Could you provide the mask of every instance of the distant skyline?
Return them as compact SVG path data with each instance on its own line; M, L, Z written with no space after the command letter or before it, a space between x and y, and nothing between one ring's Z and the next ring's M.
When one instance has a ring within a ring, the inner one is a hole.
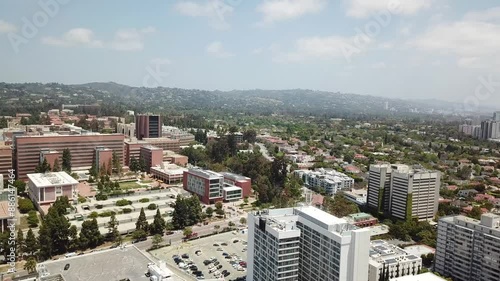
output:
M478 103L494 106L500 102L500 2L492 0L479 1L423 0L278 0L256 1L245 0L131 1L20 0L16 1L3 1L0 6L0 82L55 82L69 84L111 81L125 85L153 87L158 86L211 90L254 89L292 89L297 88L409 99L440 99L473 105Z

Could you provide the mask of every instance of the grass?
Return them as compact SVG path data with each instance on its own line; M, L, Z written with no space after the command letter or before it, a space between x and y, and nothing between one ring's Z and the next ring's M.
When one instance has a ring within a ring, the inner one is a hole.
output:
M154 181L152 180L141 180L140 183L143 184L151 183Z
M130 181L132 182L123 182L119 183L121 189L134 189L141 188L141 185L138 184L134 181Z
M20 220L20 228L23 229L28 229L29 227L29 225L27 221L27 216L23 215L21 215Z

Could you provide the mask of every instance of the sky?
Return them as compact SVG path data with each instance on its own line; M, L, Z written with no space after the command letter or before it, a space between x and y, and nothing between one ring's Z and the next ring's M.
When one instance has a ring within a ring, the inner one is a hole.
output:
M401 98L433 98L470 104L500 104L500 3L496 0L473 1L467 0L268 0L150 0L146 1L118 0L99 1L95 0L6 0L0 2L0 82L56 82L70 84L111 81L132 86L154 87L159 86L214 90L251 89L293 89L298 88Z

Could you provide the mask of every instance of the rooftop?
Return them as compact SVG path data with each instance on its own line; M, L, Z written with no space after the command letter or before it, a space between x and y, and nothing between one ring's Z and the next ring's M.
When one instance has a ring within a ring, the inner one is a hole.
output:
M210 170L204 170L197 168L192 168L194 169L189 169L188 172L197 176L209 179L218 179L223 178L223 175L220 173L215 172Z
M371 244L369 254L371 260L379 263L390 264L397 263L401 261L406 261L419 260L422 258L409 254L401 248L395 245L392 245L383 240L374 240L369 244Z
M38 187L46 187L60 185L78 184L78 181L65 172L51 172L47 173L43 173L27 174L28 178Z
M231 179L235 181L239 181L250 180L250 178L240 175L228 172L222 172L221 174L226 178L227 178Z
M447 279L444 279L433 274L433 273L428 272L426 273L425 273L417 275L409 275L407 276L390 279L390 281L444 281Z

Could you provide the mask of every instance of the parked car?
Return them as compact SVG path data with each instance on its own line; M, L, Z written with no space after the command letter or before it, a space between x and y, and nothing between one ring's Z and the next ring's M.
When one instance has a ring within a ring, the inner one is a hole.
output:
M70 268L70 264L69 263L64 266L64 270L68 270Z
M189 257L190 256L186 253L184 253L184 255L183 253L181 257L185 259L188 259Z
M209 260L205 260L203 261L204 265L208 265L213 262Z

